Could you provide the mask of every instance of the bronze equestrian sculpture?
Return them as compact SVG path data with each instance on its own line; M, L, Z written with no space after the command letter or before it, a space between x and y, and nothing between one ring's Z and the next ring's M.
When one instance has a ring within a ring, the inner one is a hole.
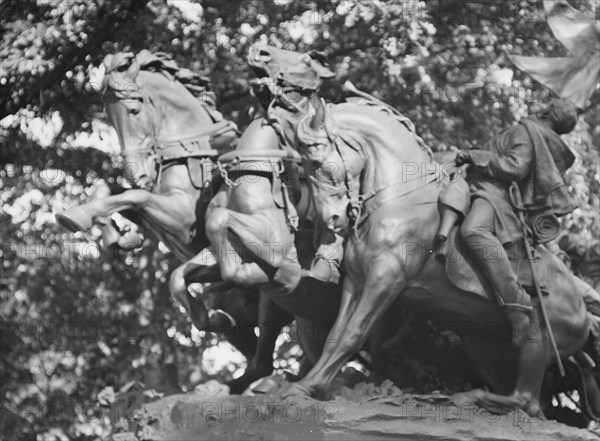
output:
M223 183L207 208L206 217L206 231L216 255L223 279L244 286L257 286L260 290L262 299L269 299L296 317L300 342L307 362L302 368L308 369L318 360L322 347L339 308L340 286L337 282L335 272L326 264L321 265L335 250L322 249L319 255L313 244L316 218L306 183L298 173L300 159L296 151L280 149L276 132L264 119L258 118L251 123L241 136L236 150L220 156L218 162L223 178ZM273 331L261 328L260 333Z
M505 315L498 305L488 281L472 267L461 241L455 239L456 229L440 235L439 225L444 206L451 205L461 219L468 211L468 192L463 201L455 197L457 178L450 178L415 134L412 124L388 106L370 98L325 107L318 95L322 66L318 57L262 46L251 48L248 60L255 70L269 76L274 94L268 106L267 119L276 130L283 144L295 147L302 156L319 216L332 232L345 237L343 266L345 274L340 312L318 362L304 378L290 386L284 394L327 395L329 386L345 362L362 346L373 327L398 297L403 304L427 313L431 318L455 325L473 361L492 391L477 390L455 396L455 400L472 402L502 414L519 407L531 415L543 416L539 403L542 380L547 367L553 360L545 327L540 326L539 300L532 299L532 325L522 337L522 348L513 346L511 329ZM545 300L561 357L565 359L575 355L579 361L588 359L581 352L590 337L590 323L586 306L580 293L585 288L580 280L573 276L559 259L542 246L540 250L552 292ZM315 70L311 82L294 82L294 72L308 68ZM589 403L596 418L600 413L600 402ZM443 248L435 240L440 237L448 237ZM495 329L494 337L489 339L490 326Z
M58 222L72 231L85 231L96 221L103 225L103 233L107 243L115 242L130 248L140 245L128 231L124 231L110 218L110 214L129 210L136 213L142 226L154 232L183 264L171 273L169 285L171 294L185 309L195 326L199 329L225 334L233 345L256 364L250 363L243 376L229 383L231 392L240 393L252 382L272 372L272 353L279 330L294 318L268 300L259 303L259 292L251 287L243 287L222 281L212 255L206 248L209 244L204 227L204 213L212 195L214 158L234 147L238 135L235 125L223 119L214 108L214 97L208 86L208 80L178 66L165 55L142 51L136 56L130 53L108 54L103 63L104 77L98 85L102 90L109 120L118 133L127 176L136 187L119 194L96 199L57 215ZM188 292L187 286L193 282L214 282L209 286L205 286L202 298L197 299ZM260 322L269 324L271 328L257 340L253 330ZM264 357L257 362L256 346L263 348Z

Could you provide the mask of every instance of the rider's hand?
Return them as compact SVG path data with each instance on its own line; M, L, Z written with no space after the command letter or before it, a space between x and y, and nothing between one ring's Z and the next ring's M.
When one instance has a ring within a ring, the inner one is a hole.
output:
M466 150L459 150L455 158L455 162L456 166L461 166L465 164L469 164L473 163L473 159L472 159L470 151Z

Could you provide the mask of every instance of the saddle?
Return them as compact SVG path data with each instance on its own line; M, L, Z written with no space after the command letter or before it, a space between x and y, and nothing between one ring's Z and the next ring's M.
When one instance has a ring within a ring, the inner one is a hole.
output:
M436 238L436 245L437 249L436 258L441 261L445 262L445 269L449 279L455 286L463 290L475 293L484 294L484 289L489 283L484 275L479 275L472 263L472 256L469 256L468 248L462 244L457 234L458 226L468 212L470 205L470 191L467 183L460 175L448 175L438 200L438 206L441 218ZM505 248L514 271L517 275L522 286L530 295L537 295L534 285L529 257L523 243L521 241L510 244ZM546 247L540 246L537 251L536 261L544 261L544 255L551 253ZM536 265L539 280L546 280L547 271L545 265ZM544 292L545 286L541 285Z
M473 265L467 249L457 236L458 226L454 226L450 232L447 239L436 254L436 258L443 262L447 276L451 283L462 290L482 295L484 294L489 283L483 274L478 273ZM505 250L523 288L532 296L536 296L531 268L525 248L523 243L514 243ZM536 261L546 262L554 255L544 246L539 246L537 252ZM540 281L547 280L547 269L546 264L537 265L537 274ZM547 294L547 288L542 284L542 292Z

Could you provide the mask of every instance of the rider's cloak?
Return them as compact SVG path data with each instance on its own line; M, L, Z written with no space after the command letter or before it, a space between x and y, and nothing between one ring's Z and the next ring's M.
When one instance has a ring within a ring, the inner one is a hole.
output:
M503 244L522 240L522 228L520 222L509 201L508 188L513 181L519 182L524 205L532 210L550 213L560 217L572 211L578 206L568 192L562 175L573 163L575 158L570 149L554 131L536 117L530 117L522 120L519 124L512 126L495 136L480 150L471 150L474 168L469 178L473 198L483 197L491 203L496 213L495 227L497 236Z

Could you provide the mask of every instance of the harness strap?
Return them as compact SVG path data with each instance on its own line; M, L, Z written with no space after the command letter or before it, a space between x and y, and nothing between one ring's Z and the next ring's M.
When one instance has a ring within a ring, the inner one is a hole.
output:
M213 148L212 141L220 136L230 133L233 135L231 140L225 140L228 145L237 137L237 126L231 121L224 120L216 123L207 130L203 130L198 132L172 136L167 138L157 139L157 143L156 152L163 161L197 156L208 157L215 157L220 153L218 149Z
M393 200L413 195L431 183L439 182L435 172L431 172L426 175L427 179L421 184L407 191L401 191L401 187L414 180L414 178L405 182L383 186L373 190L359 198L360 204L360 209L358 217L354 225L355 230L365 221L378 209L383 205ZM394 189L394 193L389 197L377 200L375 200L379 195L393 189ZM372 202L367 210L363 212L364 209L368 202ZM422 204L437 202L437 196L434 201L426 201Z
M177 143L182 142L182 143L194 141L195 140L207 136L215 136L219 134L230 130L234 130L236 126L232 121L224 120L213 124L213 125L206 129L184 134L177 134L170 136L157 139L159 145L165 145L176 142Z
M222 154L217 160L222 163L235 162L251 162L264 160L264 161L269 162L275 159L283 159L298 163L302 162L300 155L296 152L291 150L273 149L266 149L262 150L235 150Z
M204 130L194 133L190 133L183 135L176 135L166 138L160 138L154 137L155 141L152 146L135 148L120 153L121 157L139 153L155 153L163 160L176 159L194 156L215 156L219 154L219 151L211 148L210 140L231 131L237 134L237 129L235 123L225 120L211 126L209 130ZM182 151L183 155L177 155ZM140 144L148 137L147 135Z

